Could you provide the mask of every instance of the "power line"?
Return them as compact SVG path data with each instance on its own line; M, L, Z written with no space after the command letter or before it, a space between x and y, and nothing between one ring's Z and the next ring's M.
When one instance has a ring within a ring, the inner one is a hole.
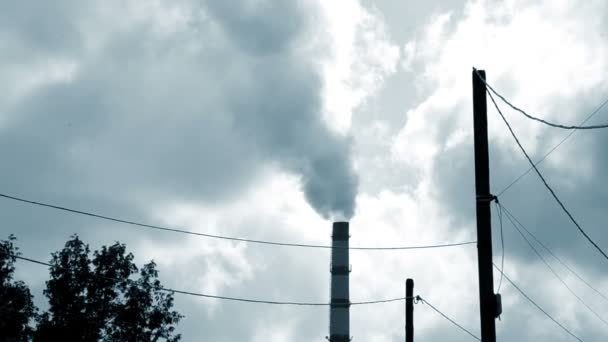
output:
M263 300L244 298L214 295L174 289L163 287L159 287L159 289L166 292L198 297L240 302L261 304L280 305L303 306L330 306L330 303L299 302L287 301L277 301ZM401 301L411 298L416 298L414 297L398 297L396 298L369 301L355 302L351 302L350 305L364 305L377 304ZM51 267L54 266L48 263L16 255L12 255L17 259L45 266ZM107 279L116 280L118 279L103 276L99 276Z
M62 211L91 217L145 228L198 236L210 238L252 243L269 245L293 247L332 249L367 250L397 250L424 249L448 247L467 245L477 243L473 241L444 244L413 246L365 247L346 247L323 245L278 242L232 237L202 233L186 230L142 223L79 210L73 209L66 207L35 201L0 193L0 197L29 204L50 208Z
M539 305L534 301L520 288L501 270L494 263L494 266L498 271L502 273L505 279L524 297L538 309L545 315L550 319L563 330L570 335L579 341L583 342L583 340L577 336L568 329L562 324L554 318L546 311Z
M575 298L601 321L608 326L608 322L605 320L592 308L578 295L575 292L565 281L563 278L561 278L555 270L547 261L538 250L534 246L517 226L508 213L507 214L507 218L513 226L529 246L541 260L545 265L551 272L566 288ZM500 269L504 269L502 265Z
M544 154L542 158L538 160L535 164L537 166L542 163L545 159L559 147L574 134L577 130L571 130L563 139L546 153ZM518 182L531 171L534 169L531 167L521 174L515 179L507 186L503 190L499 192L497 196L499 197L510 188ZM602 108L608 103L608 98L592 112L582 121L581 121L579 125L583 125L592 118L595 114L599 113Z
M541 241L519 220L505 207L503 205L503 210L530 236L542 247L554 258L565 268L581 281L583 283L592 290L607 301L608 301L608 297L598 290L587 281L569 266L560 258L548 247Z
M377 304L393 302L398 302L403 301L407 299L414 299L418 296L413 296L411 297L398 297L390 299L378 300L370 301L350 302L350 305L364 305Z
M474 338L479 341L481 341L481 339L455 321L442 312L425 299L419 296L416 296L416 300L417 299L423 303L428 305L428 306L450 322L454 325Z
M520 149L539 177L545 186L563 210L578 229L589 242L608 260L608 254L601 249L582 228L558 197L554 191L549 185L543 176L529 156L523 147L510 125L506 118L501 111L494 99L491 92L487 91L487 92L495 107L501 117L505 123L508 129L515 140Z
M523 110L515 106L488 84L484 78L480 77L487 87L493 93L497 96L505 103L513 109L519 112L529 119L557 128L572 130L600 129L608 128L608 124L592 125L587 126L577 125L563 125L550 122L540 118L535 117L527 113ZM477 73L479 77L479 73L477 72ZM605 101L608 102L608 99Z

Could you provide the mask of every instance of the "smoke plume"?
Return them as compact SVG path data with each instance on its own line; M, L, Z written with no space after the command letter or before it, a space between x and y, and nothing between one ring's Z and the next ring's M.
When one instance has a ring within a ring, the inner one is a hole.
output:
M204 2L182 0L145 5L136 1L124 7L121 1L98 1L82 7L76 2L65 0L53 2L53 12L61 16L60 25L35 19L27 1L15 3L3 11L0 4L0 21L11 27L4 30L3 51L13 51L3 58L5 89L14 89L1 102L0 151L6 158L2 172L5 184L13 184L17 193L36 193L48 199L59 192L76 198L93 197L100 201L149 203L182 200L191 200L216 203L233 198L247 188L269 164L301 176L304 193L311 206L327 219L336 216L347 218L353 215L357 181L351 165L349 139L334 134L322 121L320 61L322 54L311 43L319 32L310 18L317 17L306 1L237 1L211 0Z

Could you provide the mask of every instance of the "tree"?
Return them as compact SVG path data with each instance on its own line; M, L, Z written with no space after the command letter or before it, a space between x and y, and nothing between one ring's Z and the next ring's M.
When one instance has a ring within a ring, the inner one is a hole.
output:
M108 341L157 341L162 338L172 342L180 340L180 335L173 336L174 326L182 317L176 311L169 311L173 305L173 295L161 290L161 283L156 279L158 275L154 262L150 262L141 269L141 278L129 286L125 294L125 301L122 305L113 323L108 330Z
M95 251L91 260L89 246L74 235L61 251L52 254L50 278L46 283L44 294L49 299L49 309L38 318L38 327L33 341L81 341L85 342L110 341L154 341L165 340L170 342L179 341L180 335L174 334L175 326L183 316L173 310L173 294L162 289L154 262L146 263L139 273L139 279L131 279L138 273L138 269L133 262L133 255L126 252L126 246L117 242L109 247L103 246L100 251Z
M32 335L33 329L28 323L35 317L36 311L29 288L21 281L13 281L13 274L15 269L14 265L16 258L19 254L18 249L13 243L15 238L12 234L8 240L0 241L0 341L14 342L29 341Z

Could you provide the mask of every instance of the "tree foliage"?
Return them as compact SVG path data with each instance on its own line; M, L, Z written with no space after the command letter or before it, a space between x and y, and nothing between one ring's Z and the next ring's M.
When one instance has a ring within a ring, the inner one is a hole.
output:
M36 309L33 303L31 294L28 287L21 281L15 281L13 278L16 258L19 254L18 249L14 244L15 237L11 235L8 240L4 240L0 241L0 340L8 342L18 342L30 340L33 330L29 324L36 314Z
M76 236L67 241L63 249L51 255L50 278L46 283L44 294L49 304L48 310L37 316L32 297L25 283L12 281L17 251L12 236L0 244L0 341L32 341L37 342L58 341L107 342L122 341L145 342L150 341L180 341L180 335L175 333L175 327L182 317L179 313L173 310L173 295L162 288L154 262L147 263L139 270L134 262L134 256L126 251L126 246L117 242L109 247L104 246L91 254L90 247ZM28 323L35 317L37 322L35 330Z
M133 261L134 256L126 251L126 246L117 242L109 247L105 246L91 254L88 246L76 236L67 241L62 251L52 254L50 276L44 293L49 301L49 310L40 316L34 341L74 340L81 341L179 341L180 335L174 334L175 326L183 316L173 310L173 295L162 289L154 262L147 263L139 272L139 278L132 279L139 271Z

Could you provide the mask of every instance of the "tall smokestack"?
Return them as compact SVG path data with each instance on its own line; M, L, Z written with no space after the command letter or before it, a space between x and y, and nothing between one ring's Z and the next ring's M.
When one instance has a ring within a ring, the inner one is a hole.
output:
M331 274L330 331L329 342L345 342L350 341L350 333L349 310L350 305L349 294L349 275L350 271L349 258L349 222L333 222L333 229L332 237Z

